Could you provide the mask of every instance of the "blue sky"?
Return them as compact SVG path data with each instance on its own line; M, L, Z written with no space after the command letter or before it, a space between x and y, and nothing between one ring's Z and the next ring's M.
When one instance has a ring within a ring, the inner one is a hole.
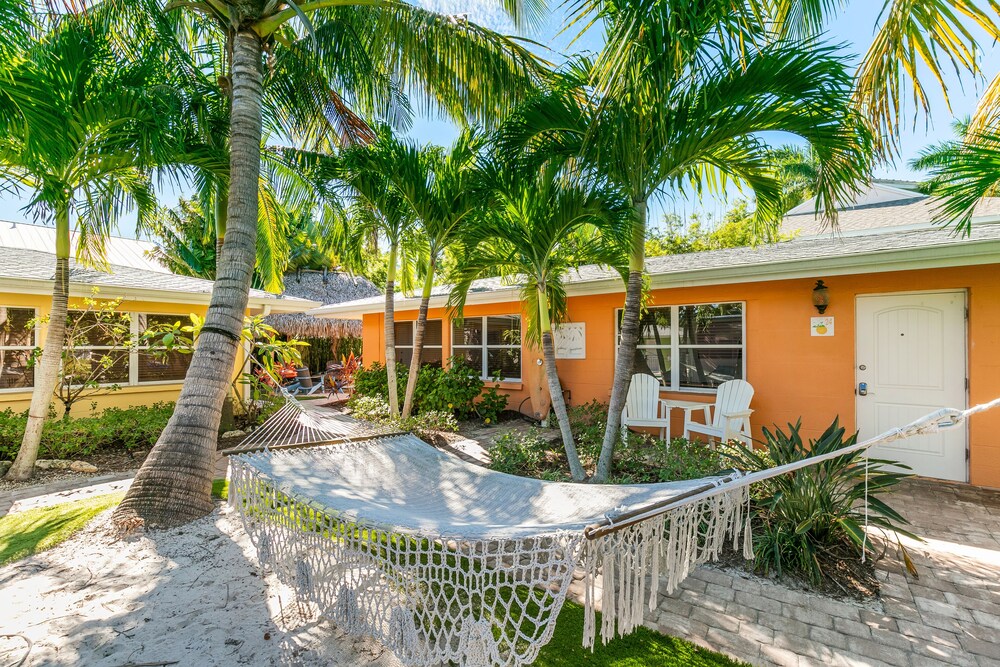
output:
M901 139L902 159L893 164L878 166L874 175L880 178L914 179L920 176L908 168L906 163L926 145L951 138L951 120L972 114L985 83L972 81L966 76L964 83L949 72L950 111L935 83L925 78L925 84L931 94L931 111L929 117L920 116L914 121L912 100L907 100ZM846 52L860 57L871 42L882 3L871 0L855 0L829 25L828 40L836 44L843 44ZM560 33L564 15L557 9L537 32L526 35L554 51L547 57L559 63L561 54L570 51L595 51L600 48L600 35L593 32L570 46L574 32ZM510 32L512 27L495 5L495 0L422 0L422 4L444 13L467 13L470 19L504 32ZM684 216L697 210L719 218L729 204L723 199L696 201L681 197L664 199L651 210L650 223L658 222L663 213L674 212ZM448 145L457 134L457 128L448 121L430 118L417 118L409 134L418 141ZM0 220L27 221L27 217L21 209L25 202L6 195L0 198ZM991 76L990 64L1000 62L1000 48L982 38L981 44L986 50L982 60ZM122 223L118 233L124 236L134 236L133 222ZM170 191L162 193L164 204L173 204L180 193ZM795 142L795 138L776 135L767 139L777 144Z

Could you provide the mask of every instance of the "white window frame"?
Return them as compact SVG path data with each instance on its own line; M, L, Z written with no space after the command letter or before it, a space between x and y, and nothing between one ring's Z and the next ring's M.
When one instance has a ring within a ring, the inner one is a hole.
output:
M747 341L746 318L746 301L711 301L707 302L655 305L649 309L670 308L670 343L662 346L639 344L637 349L664 349L670 351L670 385L660 385L661 391L703 394L717 394L717 388L691 387L681 387L680 382L680 361L682 349L726 349L741 350L741 377L746 380L746 345ZM741 307L741 321L742 341L741 345L727 345L679 344L679 312L682 307L693 307L709 305L727 305L738 303ZM616 308L614 321L615 333L615 357L617 358L620 341L620 333L619 324L623 308Z
M15 309L31 310L33 314L31 318L36 320L33 330L33 339L34 345L26 346L8 346L6 345L0 346L0 350L7 351L25 351L30 352L37 347L40 335L40 326L37 321L38 311L35 307L2 304L4 308ZM0 388L0 393L20 393L32 391L34 387L34 380L30 386L20 387Z
M130 351L129 362L129 386L148 386L182 384L185 379L175 380L161 380L139 381L139 352L153 349L148 345L142 346L133 346ZM174 313L146 312L131 312L131 333L133 341L138 341L142 332L139 327L139 317L144 316L157 316L174 317L182 320L186 320L190 324L190 315L185 315ZM194 355L189 353L189 357Z
M412 342L414 339L416 320L398 320L394 322L394 326L400 324L409 324L411 327L411 343L407 345L401 345L396 343L394 347L397 352L396 358L399 359L398 350L403 349L411 351L411 359L412 355L413 346ZM443 347L445 320L441 319L428 319L425 323L436 322L441 322L442 332L442 344L433 345L429 345L425 343L422 346L422 350L433 349L440 349L442 352L442 364L444 361L444 345Z
M477 349L481 350L481 372L480 377L485 381L492 380L492 376L488 374L488 355L490 350L516 349L521 351L523 346L523 332L524 322L520 313L501 313L497 314L464 318L464 320L480 320L482 329L482 339L479 345L454 344L454 320L451 321L451 350L453 356L456 350L469 349L473 350ZM515 344L491 345L487 343L487 321L489 317L517 317L522 334L522 340ZM501 382L521 382L523 375L523 350L520 359L521 373L520 377L502 377Z

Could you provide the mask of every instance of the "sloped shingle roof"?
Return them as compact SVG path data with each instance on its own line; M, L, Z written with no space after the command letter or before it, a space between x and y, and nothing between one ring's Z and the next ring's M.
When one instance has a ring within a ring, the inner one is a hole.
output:
M128 266L112 265L110 273L86 267L70 259L70 284L120 289L150 290L184 294L209 295L213 285L212 281ZM31 281L54 281L55 255L47 252L20 248L0 247L0 278ZM252 289L250 293L251 298L273 302L285 302L290 306L298 304L303 310L310 307L316 302L292 297L280 297L261 290Z
M949 249L974 251L988 242L993 250L1000 241L1000 224L975 224L969 237L956 236L953 230L936 228L836 237L827 234L819 237L801 238L775 244L647 258L646 270L655 282L658 277L665 281L677 276L722 270L748 271L773 266L805 265L822 260L847 262L855 258L871 257L883 253L899 256L919 250L939 254ZM571 286L617 280L617 286L606 291L623 290L617 273L607 267L588 265L570 273L567 283ZM385 297L374 297L319 308L312 313L334 317L351 313L371 312L383 303ZM486 293L515 289L517 285L503 283L498 277L473 282L471 293ZM444 297L450 292L451 286L441 285L434 288L431 296ZM397 295L398 307L410 307L419 300Z

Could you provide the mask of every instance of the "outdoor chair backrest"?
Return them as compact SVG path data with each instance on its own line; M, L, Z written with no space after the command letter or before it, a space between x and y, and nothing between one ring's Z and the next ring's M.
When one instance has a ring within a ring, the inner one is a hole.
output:
M743 380L731 380L718 385L713 417L713 426L722 428L725 421L722 415L748 411L754 392L753 386Z
M648 374L634 374L631 379L630 387L626 399L626 414L632 420L657 419L660 399L659 394L660 385L658 380L653 376Z

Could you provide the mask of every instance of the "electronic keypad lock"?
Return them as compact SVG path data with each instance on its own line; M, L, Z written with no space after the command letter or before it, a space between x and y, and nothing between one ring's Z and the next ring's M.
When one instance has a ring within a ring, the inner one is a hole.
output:
M857 392L859 396L866 396L868 393L868 386L866 382L859 382Z

